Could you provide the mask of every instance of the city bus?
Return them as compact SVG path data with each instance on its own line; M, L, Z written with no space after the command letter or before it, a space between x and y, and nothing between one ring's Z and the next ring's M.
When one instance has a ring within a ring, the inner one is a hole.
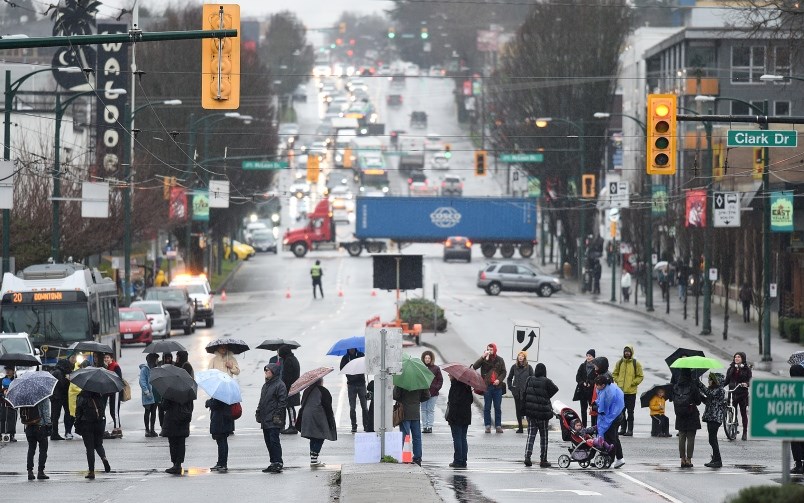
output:
M31 265L17 274L5 273L0 291L0 328L4 332L28 332L32 344L41 351L41 359L45 367L54 365L59 358L64 357L70 344L83 341L96 341L111 346L116 360L120 355L120 342L117 287L113 280L103 276L98 269L89 269L78 263Z

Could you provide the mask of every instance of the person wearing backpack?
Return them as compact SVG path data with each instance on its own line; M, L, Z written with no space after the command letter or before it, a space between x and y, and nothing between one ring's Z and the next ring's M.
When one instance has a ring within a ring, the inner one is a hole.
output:
M634 412L638 388L644 378L642 365L633 357L634 353L634 349L632 345L626 345L623 350L623 356L615 365L612 376L614 381L618 386L623 391L626 415L626 420L620 425L619 435L628 436L633 436L634 418Z
M693 381L692 369L680 369L677 380L674 385L672 398L676 417L675 428L678 432L679 450L681 461L680 468L693 468L692 460L696 433L701 428L700 415L697 407L702 401L699 389Z
M210 398L205 402L205 407L210 409L210 434L217 444L218 452L218 458L215 466L211 467L209 471L215 471L219 473L224 473L228 472L228 437L235 431L235 420L232 414L232 406L216 399Z
M85 390L81 390L76 399L75 430L82 437L86 452L88 467L88 474L84 477L91 480L95 480L95 451L100 456L106 473L110 472L111 468L106 456L103 441L106 419L105 415L106 403L106 396Z
M164 434L168 439L172 466L164 471L167 473L181 476L183 472L182 465L185 459L186 445L186 438L189 437L193 408L193 402L180 403L169 399L163 398L162 405L165 412L164 429L163 427Z
M44 472L47 458L48 446L48 441L50 434L51 421L50 400L46 398L40 402L36 406L20 408L20 416L24 426L24 430L28 444L27 459L27 464L28 480L35 480L33 479L46 480L50 478ZM37 445L39 449L38 466L38 471L36 477L34 474L34 457L36 453Z
M51 420L51 433L50 440L57 441L64 440L68 436L72 436L73 422L73 417L70 413L68 405L68 391L70 383L68 376L72 372L75 362L75 355L71 354L67 359L62 359L58 360L51 374L58 380L53 393L50 398ZM59 436L59 425L62 409L64 413L65 437Z

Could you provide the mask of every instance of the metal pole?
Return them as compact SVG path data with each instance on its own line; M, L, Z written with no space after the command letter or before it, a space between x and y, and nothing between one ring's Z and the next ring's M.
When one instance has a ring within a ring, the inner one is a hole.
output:
M123 284L124 296L124 306L129 306L131 301L131 291L130 287L131 281L131 190L132 186L130 178L131 176L132 149L133 141L132 137L133 115L130 110L129 102L127 99L124 105L123 119L123 123L129 125L129 129L126 133L126 143L124 147L123 175L124 183L122 199L124 215L124 280Z
M616 268L617 256L615 251L616 245L616 241L612 238L612 268L611 295L610 302L617 302L616 293Z
M380 410L379 433L380 437L381 459L385 456L385 434L387 430L386 398L388 371L386 360L386 329L380 329L381 345L381 365L379 379L380 377ZM375 382L374 391L375 397L378 390Z
M702 327L700 335L711 335L711 309L712 283L709 277L709 270L712 265L712 238L713 216L712 189L713 170L712 141L711 137L712 125L710 121L704 122L707 145L704 173L705 179L707 184L706 189L706 220L704 232L704 266L703 289L703 320Z
M60 239L59 216L59 199L61 196L60 171L60 135L61 129L62 111L60 94L57 92L55 98L55 141L54 170L53 181L52 222L51 251L51 257L55 263L59 263L59 243Z
M5 93L4 122L4 136L3 159L10 160L11 124L10 125L11 115L11 108L13 104L13 95L11 87L11 71L7 70L5 74ZM2 254L2 273L10 272L10 227L11 209L3 209L3 231Z
M585 230L585 219L586 213L584 207L584 203L581 197L582 183L582 176L585 171L585 152L584 133L583 120L577 125L579 132L580 159L576 190L578 195L580 216L579 214L579 232L580 240L578 248L578 265L577 271L579 280L583 282L583 267L585 251L585 239L586 235Z
M437 336L437 320L438 308L437 304L438 296L438 284L434 282L433 289L433 300L434 304L433 315L433 333L434 337Z
M790 470L791 445L790 441L784 440L782 442L782 485L791 483Z
M646 236L646 252L645 283L646 292L645 293L645 303L647 312L654 312L653 299L653 265L652 261L653 245L652 239L653 227L652 189L652 180L651 175L646 175L645 182L647 196L651 202L648 208Z
M769 149L766 145L762 150L763 162L762 189L763 193L763 277L763 307L762 311L763 349L762 361L772 361L771 350L770 295L771 253L771 241L770 237L771 227L769 180ZM764 100L763 107L764 114L767 115L769 105L768 100ZM766 122L760 125L760 129L768 130L768 124Z

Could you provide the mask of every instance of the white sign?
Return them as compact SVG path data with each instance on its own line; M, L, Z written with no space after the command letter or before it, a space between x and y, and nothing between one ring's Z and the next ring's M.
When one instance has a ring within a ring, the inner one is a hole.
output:
M712 281L717 281L718 277L718 269L716 268L710 268L709 271L709 280Z
M1 160L0 163L0 209L7 209L9 210L13 208L14 178L14 161Z
M229 208L230 185L229 181L213 180L209 180L209 208Z
M365 331L366 345L365 344L366 374L373 375L379 374L381 370L382 333L385 333L385 362L387 370L391 374L396 374L401 373L402 351L402 333L401 328L385 327L380 328L374 327L367 327Z
M658 259L658 255L655 253L654 252L651 256L653 265L654 264L656 264Z
M363 464L376 463L380 461L381 453L380 437L376 434L372 433L357 433L354 437L354 463L359 464Z
M777 284L775 283L770 283L769 285L769 289L770 297L772 298L776 298L777 296Z
M626 208L630 206L629 199L629 183L626 181L613 181L608 183L609 201L611 208Z
M741 227L740 212L740 197L738 192L714 192L713 197L714 202L713 223L714 227Z
M512 344L512 360L516 360L517 354L521 351L528 351L528 360L533 361L538 361L539 352L540 326L539 322L529 321L514 321Z
M109 218L109 192L110 190L109 183L101 183L83 182L82 185L81 213L83 218ZM131 190L127 185L123 190Z

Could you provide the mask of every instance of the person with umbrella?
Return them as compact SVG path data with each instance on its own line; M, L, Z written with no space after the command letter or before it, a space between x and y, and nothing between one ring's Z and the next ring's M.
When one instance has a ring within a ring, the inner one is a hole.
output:
M151 353L146 356L146 363L139 365L140 372L139 377L139 384L142 392L141 397L142 404L144 408L144 413L145 437L148 438L157 437L158 435L155 431L155 426L157 415L157 409L161 399L153 388L150 382L151 369L157 367L158 354Z
M656 437L670 437L669 430L669 419L666 415L666 391L664 387L656 387L655 392L649 400L648 406L650 410L650 414L652 425L651 436Z
M4 367L5 375L2 380L2 397L0 397L0 433L4 441L15 442L17 441L15 437L16 432L17 412L9 402L5 398L11 384L16 377L15 368L13 365L7 365Z
M106 405L106 395L91 391L83 388L78 395L76 401L75 428L77 433L82 436L83 441L86 451L88 466L88 472L85 478L95 480L95 452L99 455L104 466L104 471L108 473L111 469L103 444L104 433L106 421L105 413Z
M359 374L346 374L347 383L351 425L351 433L357 433L356 404L359 397L362 415L362 424L364 431L368 431L368 411L366 399L366 382L365 373ZM343 369L349 362L358 358L362 358L366 355L356 348L349 348L342 357L340 364L340 369Z
M209 470L224 473L228 472L228 438L235 430L235 421L232 415L232 406L214 398L210 398L205 402L205 407L210 409L210 434L217 444L218 452L218 458L216 464Z
M678 432L679 452L681 460L680 468L693 468L692 459L694 450L695 438L697 430L701 429L700 414L697 406L701 403L701 395L697 385L693 383L692 368L681 368L678 374L678 378L673 387L673 395L674 409L676 417L675 428Z
M65 359L59 359L51 373L57 379L57 383L53 393L50 399L51 403L51 422L52 426L50 440L56 441L63 440L67 437L72 437L73 421L74 419L70 412L68 404L68 392L70 384L68 377L73 370L75 364L76 354L71 352L69 356ZM64 411L65 438L59 435L59 423L62 410Z
M281 359L281 365L280 376L288 391L300 375L300 365L296 356L294 355L290 346L284 345L278 349L278 355ZM287 428L283 429L280 433L285 434L297 434L296 423L296 407L300 405L300 398L299 393L288 397L286 406L287 416Z
M109 408L113 423L113 430L110 432L104 432L104 438L110 439L113 438L121 438L123 437L120 420L120 405L122 402L122 390L109 398ZM103 366L108 370L115 373L122 381L122 370L119 364L114 359L112 354L107 353L103 355Z
M423 421L423 433L432 433L432 429L434 421L435 408L440 389L443 385L443 377L440 368L434 363L435 357L433 352L428 350L422 353L421 360L433 374L434 378L429 388L430 398L421 404L421 414L424 416Z
M325 466L319 460L319 456L324 440L337 441L337 429L332 404L332 394L323 386L323 379L319 379L311 386L305 390L298 416L298 423L302 437L309 439L310 449L310 468L316 468Z
M82 389L73 383L71 379L68 389L68 407L70 414L73 418L73 424L75 423L77 400L78 396ZM80 352L76 356L73 367L73 372L85 368L88 362ZM71 433L65 433L65 440L72 440L73 436ZM76 428L75 432L80 435Z
M44 473L47 458L48 446L48 440L50 433L51 422L50 415L50 402L47 398L39 402L35 407L39 416L36 422L24 425L24 430L28 444L27 461L28 480L46 480L51 478ZM34 474L34 457L36 453L37 445L39 449L38 464L38 470L36 476Z
M524 464L528 467L532 466L531 457L537 430L540 438L540 467L545 468L552 466L547 459L548 437L548 422L554 415L550 399L560 390L546 375L546 366L542 363L538 363L534 370L534 375L528 378L525 384L523 397L524 401L524 411L528 419L528 431Z
M262 473L281 473L283 469L282 450L279 431L284 424L284 416L287 400L288 391L279 375L279 366L275 364L268 364L264 366L265 380L261 392L259 403L255 413L256 419L260 424L269 453L271 464Z
M20 410L20 414L28 444L27 459L28 480L46 480L50 478L44 472L47 458L48 446L48 440L50 435L51 415L49 399L57 383L57 379L48 372L42 371L35 371L26 374L13 382L8 391L7 400ZM39 450L38 469L37 475L34 475L34 458L38 446Z
M420 404L430 399L429 388L408 390L396 384L393 389L393 399L402 403L403 411L403 419L399 426L404 437L410 435L412 442L413 462L421 467L422 455L421 428L420 417Z
M194 377L194 370L191 364L189 363L188 358L189 355L187 351L177 351L176 356L176 360L174 365L185 370L191 377Z
M595 349L590 349L586 352L585 359L580 365L576 373L576 386L573 397L573 401L579 401L581 413L580 417L584 428L587 426L587 414L590 402L592 403L592 396L594 389L595 368L592 362L596 355Z
M164 431L164 436L168 438L170 454L172 466L164 471L167 473L180 476L183 472L182 464L184 463L186 450L186 438L189 437L192 414L194 406L192 400L179 402L168 398L163 398L162 405L165 412Z
M726 372L726 377L723 384L724 386L733 386L732 399L734 406L739 409L742 421L742 440L747 441L748 419L747 409L749 404L749 388L752 377L752 371L747 362L746 354L743 352L738 352L733 355L733 360Z
M220 345L215 350L214 356L208 365L208 369L216 369L225 372L231 376L236 376L240 374L240 368L233 352L230 351L227 345Z
M487 386L484 396L484 418L485 432L490 434L492 425L491 414L491 409L493 404L495 411L495 416L494 423L497 433L503 433L501 421L502 412L501 408L502 396L505 392L505 386L506 368L504 360L497 355L497 345L491 342L486 348L483 355L471 366L475 369L480 369L481 374Z
M713 452L711 461L703 466L711 468L722 468L722 463L717 436L717 432L724 421L726 402L725 392L721 384L724 378L723 374L710 372L708 382L708 387L704 386L700 381L696 382L706 405L702 419L707 424L709 443Z
M468 444L467 439L468 429L471 424L473 397L471 386L460 381L448 373L450 380L450 387L447 400L447 409L445 415L445 419L449 425L452 435L454 452L453 461L449 466L456 469L462 469L467 467L468 451Z

